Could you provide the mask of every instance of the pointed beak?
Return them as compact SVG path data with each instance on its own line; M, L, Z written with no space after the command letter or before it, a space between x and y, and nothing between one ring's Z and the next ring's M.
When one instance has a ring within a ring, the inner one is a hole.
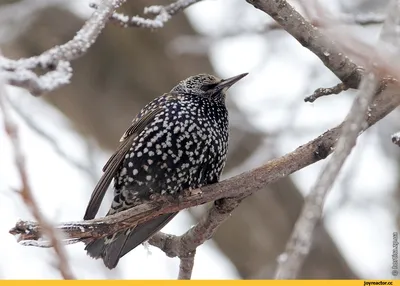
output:
M248 73L244 73L227 79L223 79L216 87L216 89L220 90L224 89L228 89L229 88L234 84L244 77L248 75Z

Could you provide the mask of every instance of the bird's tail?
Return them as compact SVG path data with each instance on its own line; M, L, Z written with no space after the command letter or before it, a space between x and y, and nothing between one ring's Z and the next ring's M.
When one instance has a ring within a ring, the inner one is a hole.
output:
M90 242L86 245L85 249L90 256L96 259L102 258L106 267L112 269L116 267L120 258L139 245L148 239L167 224L177 213L173 213L171 214L164 214L154 219L139 225L134 228L121 232L115 234L110 237L101 238Z

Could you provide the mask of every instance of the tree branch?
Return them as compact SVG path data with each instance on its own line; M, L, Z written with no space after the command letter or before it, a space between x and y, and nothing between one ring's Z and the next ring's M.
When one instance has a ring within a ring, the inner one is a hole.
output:
M130 27L149 28L154 29L163 28L165 23L167 23L173 16L182 11L193 4L204 0L177 0L177 1L165 6L161 6L157 5L153 6L145 7L144 14L151 14L155 16L154 19L150 19L137 16L133 16L131 17L120 13L114 12L110 18L111 21L125 28ZM91 3L91 8L97 9L99 5Z
M325 66L329 69L349 88L357 88L361 80L363 74L361 69L347 57L344 54L338 46L328 37L321 33L321 31L310 23L290 5L284 0L277 0L273 1L263 0L245 0L250 4L271 16L279 24L302 45L318 56Z
M333 186L342 167L352 150L360 133L363 129L365 124L365 115L369 116L368 109L376 93L388 80L382 78L380 86L378 80L382 63L377 61L379 53L379 47L386 46L396 46L400 36L398 29L398 25L400 22L398 1L394 0L391 4L386 20L382 29L375 54L369 60L368 72L361 82L358 94L346 119L343 126L340 138L331 159L322 171L315 185L305 199L305 203L286 247L285 253L281 256L275 278L280 279L292 279L296 278L306 258L310 251L313 240L314 229L321 218L324 204L327 196Z
M31 92L33 96L38 96L42 94L53 90L69 83L72 76L72 70L70 62L84 55L87 51L95 42L97 38L109 20L117 23L124 27L162 28L164 24L169 21L171 17L193 4L203 0L179 0L166 6L151 6L144 9L145 14L151 14L155 15L155 19L146 19L138 16L128 17L114 11L127 0L101 0L100 4L90 4L96 10L89 19L77 33L72 40L60 46L56 46L42 53L41 55L23 59L13 60L4 57L0 57L0 75L8 84L24 88ZM34 71L38 67L46 72L42 75L37 75Z
M348 88L344 83L340 83L335 86L330 88L318 88L317 91L316 89L312 95L308 96L303 100L306 102L313 102L317 99L321 97L326 96L333 94L338 94L343 91L348 90Z
M365 77L362 81L358 95L343 125L341 135L332 158L322 171L320 176L310 193L306 198L304 206L296 223L292 234L287 244L285 252L279 260L279 265L275 277L277 279L292 279L296 278L311 248L314 230L322 215L323 206L328 193L332 187L345 161L350 154L355 145L359 134L363 129L363 122L365 122L365 117L369 104L375 94L377 83L376 77L372 73Z
M194 259L196 252L197 251L193 251L188 253L187 256L181 256L180 258L180 262L178 278L180 280L187 280L191 279L193 267L194 267Z

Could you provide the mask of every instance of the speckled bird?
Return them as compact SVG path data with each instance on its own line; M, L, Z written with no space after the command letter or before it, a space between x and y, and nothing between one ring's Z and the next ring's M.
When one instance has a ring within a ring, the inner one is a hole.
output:
M120 140L120 146L107 162L103 169L104 173L95 188L91 197L84 216L85 220L92 219L96 216L105 193L113 178L114 180L114 198L108 216L148 201L152 194L169 195L178 196L184 189L193 189L218 182L226 161L228 145L228 113L225 103L226 93L229 87L248 74L244 73L228 79L220 79L214 76L206 74L201 74L187 78L179 83L169 92L155 99L145 106L134 119L131 125ZM91 241L87 244L85 249L90 256L97 259L101 258L109 269L116 267L120 258L145 241L169 222L177 213L162 215L128 230L116 233L107 237Z

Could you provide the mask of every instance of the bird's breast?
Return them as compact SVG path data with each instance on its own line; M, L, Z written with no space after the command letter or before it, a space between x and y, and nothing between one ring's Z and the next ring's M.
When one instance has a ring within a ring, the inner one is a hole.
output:
M217 181L224 166L227 152L228 130L227 112L225 107L215 107L209 104L177 101L165 106L163 111L154 118L135 139L129 151L126 155L119 172L115 178L115 186L116 194L120 194L122 190L126 193L125 197L132 197L132 200L141 201L145 200L153 193L165 194L166 193L174 195L185 189L199 187Z

